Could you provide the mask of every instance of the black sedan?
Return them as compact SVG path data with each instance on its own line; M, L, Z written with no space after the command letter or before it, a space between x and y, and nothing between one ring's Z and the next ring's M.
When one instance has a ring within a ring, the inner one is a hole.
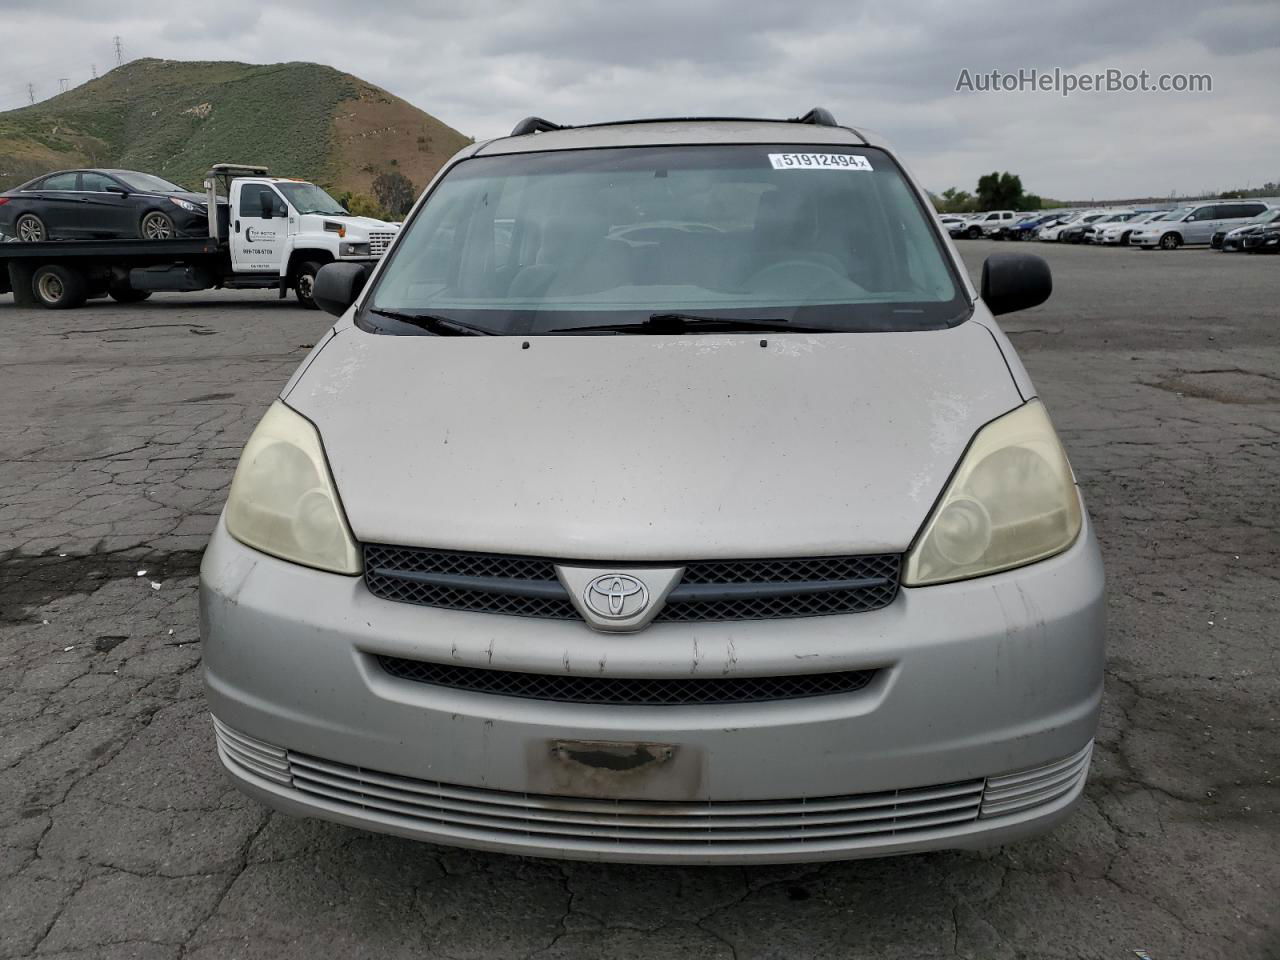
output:
M1280 227L1272 225L1258 232L1246 235L1243 239L1243 247L1246 252L1264 254L1280 254Z
M84 169L48 173L0 195L0 233L6 238L28 243L54 239L137 238L154 240L183 236L207 235L206 197L156 176L134 171L110 169Z

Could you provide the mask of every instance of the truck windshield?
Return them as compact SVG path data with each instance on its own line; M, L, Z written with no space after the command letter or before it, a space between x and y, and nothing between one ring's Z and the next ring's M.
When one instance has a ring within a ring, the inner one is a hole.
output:
M727 320L764 317L811 329L841 331L925 329L953 325L968 316L970 304L940 241L932 215L888 154L870 147L770 145L701 145L593 149L478 157L462 161L445 176L409 223L357 321L372 332L413 334L423 332L384 314L424 313L451 318L496 334L534 335L588 326L642 324L656 313L697 314Z
M280 191L299 214L338 215L346 215L347 211L322 189L314 184L301 182L278 182L274 185Z

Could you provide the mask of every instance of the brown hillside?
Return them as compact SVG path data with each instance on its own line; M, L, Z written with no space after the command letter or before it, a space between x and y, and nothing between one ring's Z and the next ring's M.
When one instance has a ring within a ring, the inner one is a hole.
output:
M130 62L76 88L31 106L0 113L0 191L54 169L82 166L111 166L145 170L197 188L210 165L217 162L263 163L278 175L312 179L336 193L370 193L373 179L381 172L399 170L421 189L444 161L468 141L466 137L406 101L356 77L313 63L253 64L144 59Z
M358 96L338 103L333 124L333 156L337 167L345 172L342 188L359 193L371 193L373 179L381 172L394 168L407 176L419 190L424 187L440 167L469 140L457 131L419 110L404 100L370 84L362 84Z

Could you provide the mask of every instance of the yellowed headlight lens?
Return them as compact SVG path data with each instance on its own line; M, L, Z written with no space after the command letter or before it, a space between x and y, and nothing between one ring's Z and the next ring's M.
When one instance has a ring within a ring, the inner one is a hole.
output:
M1082 523L1080 504L1067 458L1041 402L1034 400L982 428L974 440L906 562L904 583L912 587L980 576L1034 562L1064 551L1078 536Z
M247 545L285 560L337 573L358 574L361 568L358 550L346 522L324 456L320 438L311 423L279 401L274 402L257 427L243 450L228 498L225 523L230 534Z

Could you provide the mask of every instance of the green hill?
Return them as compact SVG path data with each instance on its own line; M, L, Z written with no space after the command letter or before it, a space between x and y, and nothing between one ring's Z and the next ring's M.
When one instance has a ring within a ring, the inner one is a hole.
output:
M398 97L353 76L322 65L303 63L252 65L234 62L191 62L145 59L133 61L63 94L25 108L0 113L0 189L6 189L53 169L82 166L122 167L151 172L198 189L205 171L215 162L260 163L270 167L273 174L314 180L333 190L370 193L372 180L380 172L397 169L421 188L444 161L468 141L466 137Z

